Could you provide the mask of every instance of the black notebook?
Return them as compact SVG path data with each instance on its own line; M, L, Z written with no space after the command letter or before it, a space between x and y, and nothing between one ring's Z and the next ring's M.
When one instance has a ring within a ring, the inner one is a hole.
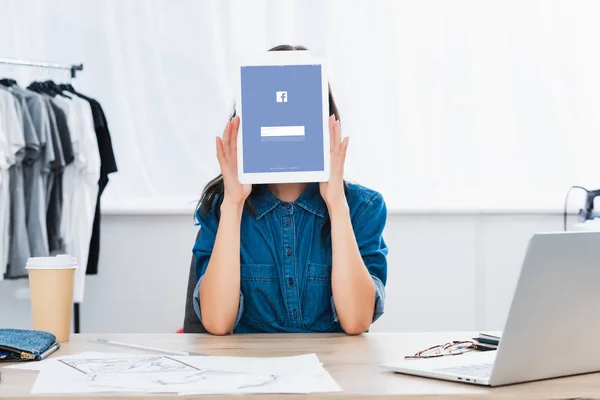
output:
M479 333L478 337L473 339L483 344L491 345L494 346L498 346L498 345L500 341L500 336L493 335L488 333Z

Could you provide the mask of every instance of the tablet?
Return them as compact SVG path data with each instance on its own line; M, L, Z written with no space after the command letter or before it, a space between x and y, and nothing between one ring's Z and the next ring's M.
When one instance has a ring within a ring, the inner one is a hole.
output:
M329 180L330 166L328 113L328 83L325 64L307 51L274 51L247 57L236 68L237 91L236 106L240 121L238 136L238 176L241 183L255 184L303 182L321 182Z

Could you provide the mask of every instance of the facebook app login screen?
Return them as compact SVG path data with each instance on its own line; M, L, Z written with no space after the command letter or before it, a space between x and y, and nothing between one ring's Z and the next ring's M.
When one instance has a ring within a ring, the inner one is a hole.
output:
M243 119L243 167L245 173L288 172L297 171L324 171L322 96L321 65L289 65L287 66L249 66L241 68L241 96Z

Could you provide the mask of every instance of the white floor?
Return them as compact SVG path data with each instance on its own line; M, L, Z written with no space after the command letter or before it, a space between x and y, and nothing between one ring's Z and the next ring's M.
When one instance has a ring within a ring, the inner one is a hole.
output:
M557 214L535 215L416 215L394 214L389 217L385 238L390 248L386 311L384 315L373 327L374 331L501 330L504 322L529 237L536 231L561 230L563 217ZM102 224L102 246L100 274L88 278L85 302L82 306L82 332L174 332L182 326L189 263L196 230L191 216L175 215L166 216L144 215L131 216L105 215ZM27 285L27 281L9 282L0 282L0 319L3 327L30 327L29 301L15 298L15 292Z

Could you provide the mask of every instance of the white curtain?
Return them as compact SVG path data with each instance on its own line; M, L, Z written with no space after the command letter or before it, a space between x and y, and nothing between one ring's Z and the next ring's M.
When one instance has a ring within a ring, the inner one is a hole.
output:
M73 85L101 102L108 117L120 173L113 175L104 198L104 208L132 212L149 209L165 212L191 209L206 182L218 173L213 136L220 134L231 110L234 94L230 76L232 62L239 51L263 51L279 43L302 44L330 61L330 82L341 112L344 134L351 136L346 172L350 179L383 192L390 209L483 210L488 209L543 210L560 208L567 188L576 183L600 188L600 52L598 48L600 1L413 0L344 0L334 1L228 0L0 0L0 57L75 63L83 62L85 67ZM16 77L23 85L34 79L68 80L68 73L0 66L0 76Z

